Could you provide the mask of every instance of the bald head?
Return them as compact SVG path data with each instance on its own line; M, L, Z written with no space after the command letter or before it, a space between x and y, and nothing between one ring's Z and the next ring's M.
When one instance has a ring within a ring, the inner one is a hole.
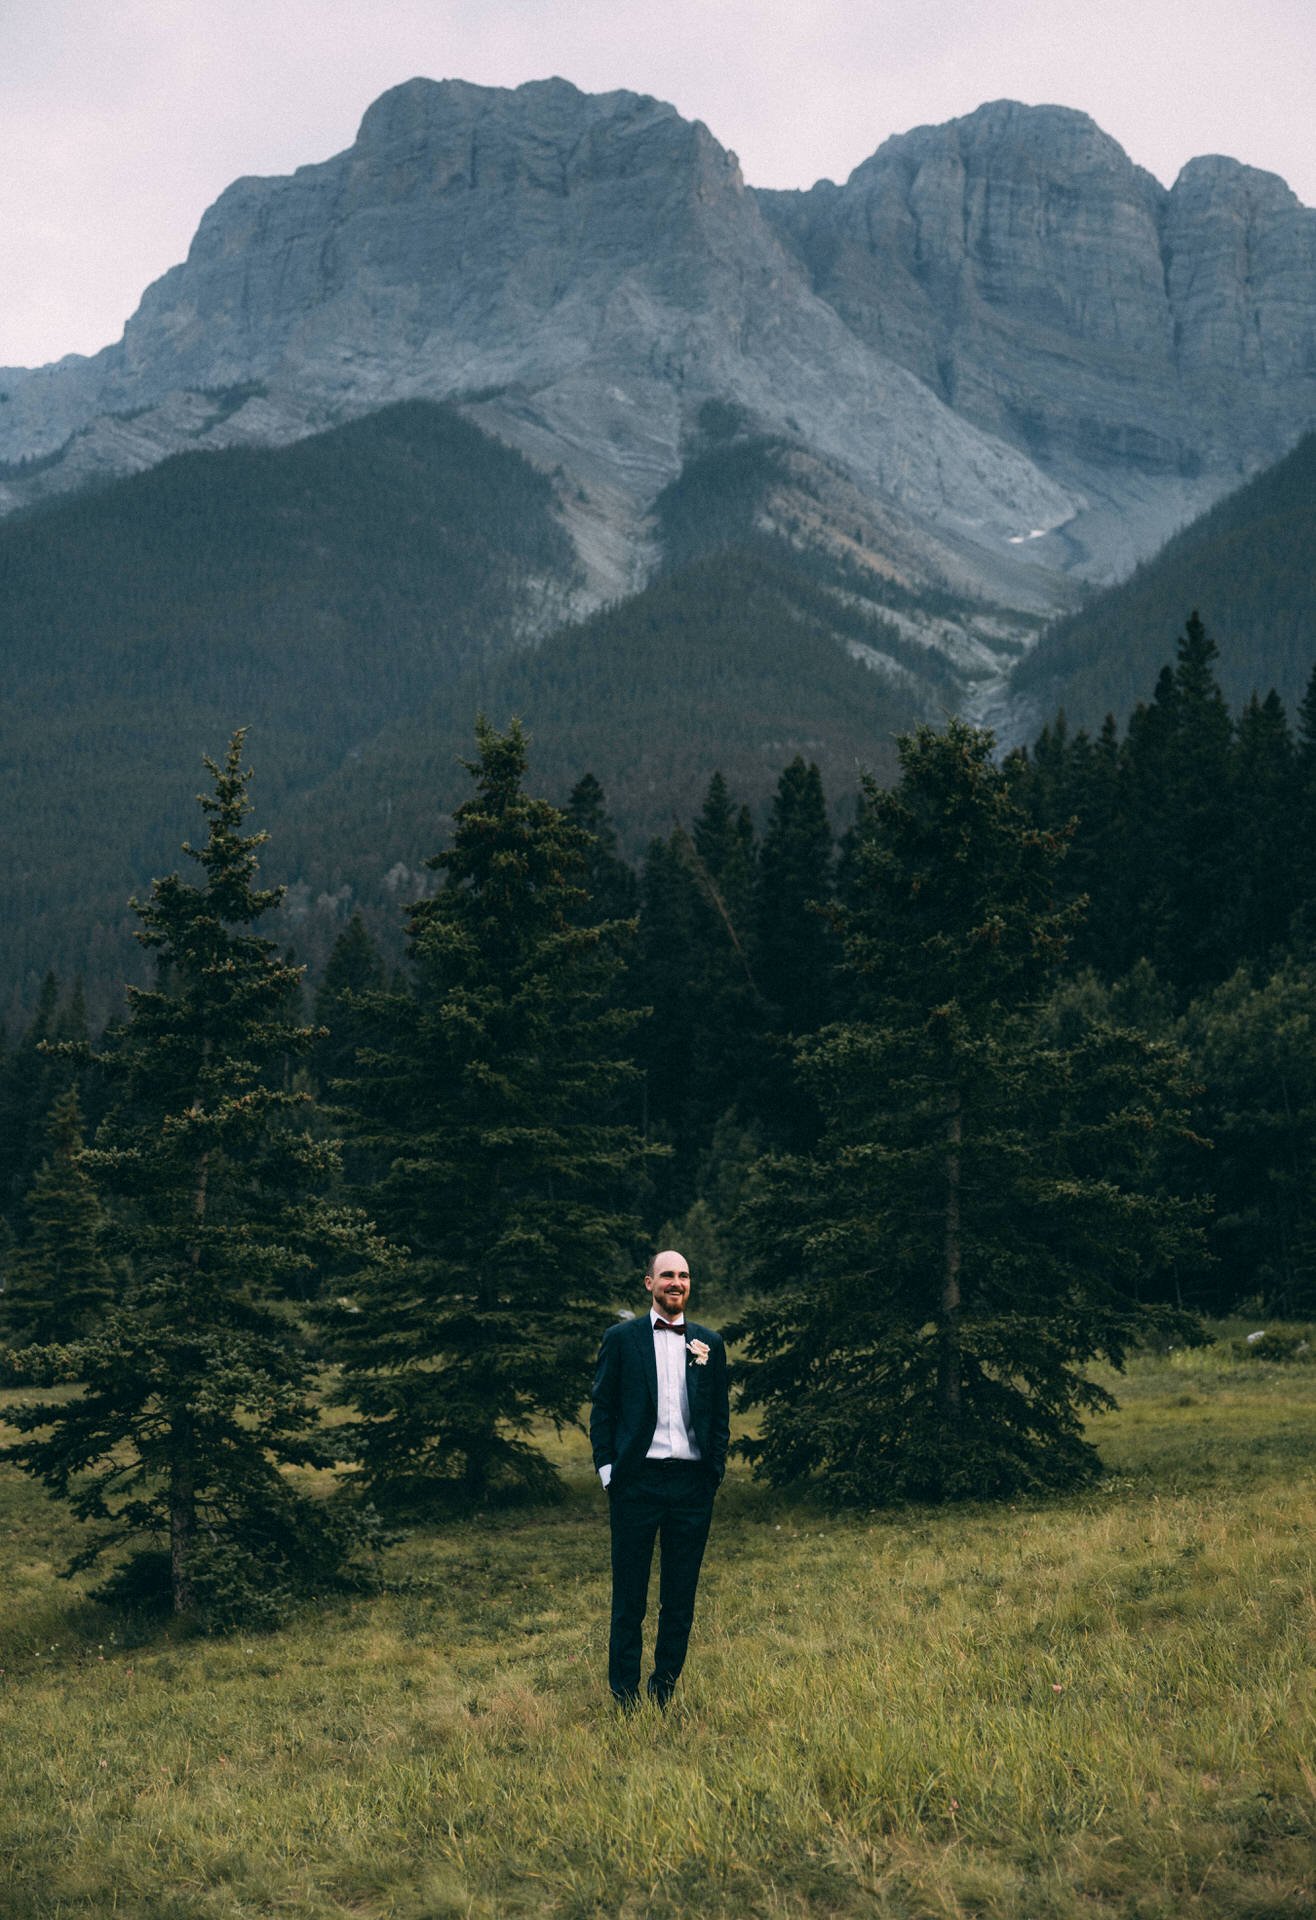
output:
M645 1287L652 1297L654 1305L669 1319L677 1317L683 1312L690 1290L690 1275L687 1260L678 1250L670 1249L654 1254L646 1271Z

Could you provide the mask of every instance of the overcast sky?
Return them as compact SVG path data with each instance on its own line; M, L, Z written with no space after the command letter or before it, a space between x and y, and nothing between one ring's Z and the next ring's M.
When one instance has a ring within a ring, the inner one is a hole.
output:
M559 73L589 91L626 87L668 99L737 153L749 183L783 188L843 177L891 134L965 113L1001 96L1082 108L1166 184L1193 154L1221 152L1281 174L1308 205L1316 204L1316 3L1304 0L368 0L0 0L0 228L5 268L0 293L0 365L31 365L115 340L146 284L184 255L203 209L240 173L283 173L349 146L365 107L387 87L419 74L509 86Z

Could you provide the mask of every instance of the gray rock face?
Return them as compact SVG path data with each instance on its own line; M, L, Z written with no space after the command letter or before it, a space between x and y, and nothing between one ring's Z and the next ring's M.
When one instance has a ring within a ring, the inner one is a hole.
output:
M960 411L1040 451L1077 441L1090 451L1095 434L1119 458L1139 457L1128 428L1139 417L1117 386L1145 364L1162 383L1170 370L1174 331L1166 311L1156 218L1161 189L1086 117L1060 109L1026 109L1000 102L950 126L922 129L888 142L838 190L825 184L807 195L763 195L766 207L812 269L812 279L857 333L910 368ZM1104 379L1117 390L1116 404L1084 426L1095 385Z
M770 221L853 332L918 375L957 412L1030 453L1047 473L1085 496L1086 508L1064 531L1071 562L1098 573L1120 571L1153 540L1255 467L1278 456L1316 416L1316 213L1301 207L1281 181L1224 159L1194 160L1168 193L1082 113L998 101L957 122L891 139L840 188L823 182L809 193L759 195Z
M1055 603L1066 571L1116 572L1316 417L1316 221L1279 182L1226 161L1195 162L1168 195L1082 114L1004 104L888 142L841 187L756 195L708 130L635 93L587 96L561 80L502 90L416 79L377 100L350 151L281 179L240 179L206 212L186 261L149 288L120 342L94 357L0 374L0 509L150 463L183 446L286 441L398 397L459 398L478 421L565 477L560 496L597 599L637 585L652 560L646 517L657 491L678 472L701 403L728 398L835 474L834 496L870 500L907 577L933 576L1023 607Z
M1309 425L1316 393L1316 212L1303 208L1281 179L1218 156L1194 160L1182 171L1164 206L1161 227L1167 297L1174 324L1176 365L1194 413L1222 444L1264 459L1293 436L1295 416Z

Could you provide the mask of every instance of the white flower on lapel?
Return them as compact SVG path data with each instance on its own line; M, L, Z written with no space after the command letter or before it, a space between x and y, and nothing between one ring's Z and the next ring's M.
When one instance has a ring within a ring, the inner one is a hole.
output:
M708 1344L702 1340L692 1339L687 1343L688 1353L694 1364L702 1366L707 1363L710 1350Z

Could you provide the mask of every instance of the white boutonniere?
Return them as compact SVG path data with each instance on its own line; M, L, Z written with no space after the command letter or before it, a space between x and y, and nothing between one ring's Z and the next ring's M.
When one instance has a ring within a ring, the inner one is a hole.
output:
M710 1348L706 1342L696 1339L692 1339L687 1343L689 1355L695 1365L702 1366L707 1364Z

